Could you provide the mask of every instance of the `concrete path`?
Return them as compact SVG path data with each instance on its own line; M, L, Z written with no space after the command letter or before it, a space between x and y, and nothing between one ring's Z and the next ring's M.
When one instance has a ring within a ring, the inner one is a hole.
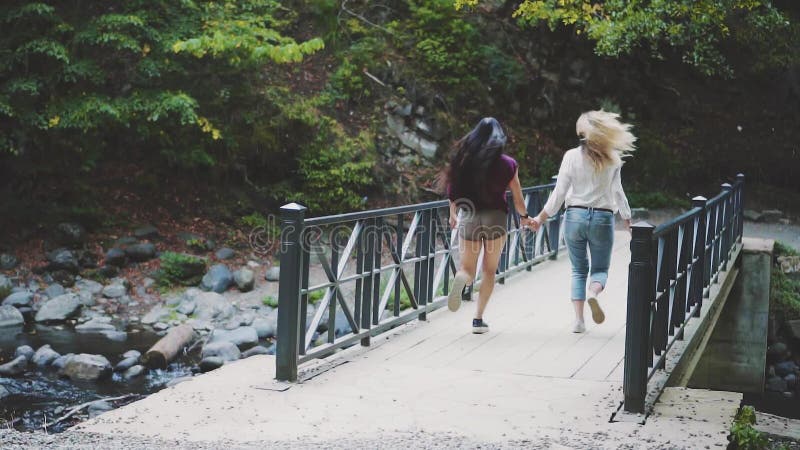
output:
M443 309L429 315L428 322L415 322L374 339L373 348L365 351L357 347L340 353L326 364L333 367L284 391L275 390L273 357L259 356L233 363L80 425L72 433L86 432L243 445L267 440L280 447L325 446L344 441L359 442L358 447L384 448L397 446L397 436L407 436L405 447L429 447L428 440L415 442L413 435L456 437L457 446L481 446L551 448L724 448L731 419L739 405L741 395L684 389L668 389L645 426L632 423L608 423L622 398L626 278L629 259L627 232L617 233L608 287L602 299L607 319L602 325L587 324L586 334L570 333L572 314L568 296L570 268L566 255L511 278L505 285L497 286L485 317L492 330L486 335L471 335L471 316L474 305L466 302L456 314Z

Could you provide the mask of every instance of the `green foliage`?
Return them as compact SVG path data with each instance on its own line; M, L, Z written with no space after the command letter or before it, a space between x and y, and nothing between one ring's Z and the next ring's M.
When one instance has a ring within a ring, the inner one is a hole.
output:
M168 287L176 285L182 285L189 286L198 284L206 270L206 263L205 259L191 255L172 252L163 252L160 257L160 269L156 276L157 281L161 287Z
M400 311L402 311L412 307L411 299L406 289L401 282L400 295ZM392 291L387 302L385 309L389 311L394 311L394 291ZM386 288L387 284L387 280L383 279L381 283L380 291L382 296Z
M311 304L316 305L325 295L325 289L319 289L313 291L308 294L308 302Z
M2 285L4 286L0 286L0 301L1 301L10 295L13 289L9 286Z
M274 0L168 1L85 2L78 8L50 0L37 2L9 0L0 7L0 49L0 134L0 157L14 156L45 160L54 165L94 167L97 161L110 155L129 156L140 152L179 168L214 167L218 170L237 164L236 156L243 154L238 137L250 126L241 111L253 111L266 102L260 91L265 66L294 62L324 47L320 38L299 42L280 33L287 24L285 8ZM27 168L34 173L42 168L33 164Z
M734 448L744 450L759 450L767 447L768 440L760 433L751 426L756 423L755 410L750 406L743 406L739 411L731 427L731 442Z
M273 308L277 308L279 305L278 298L277 300L274 296L268 295L262 299L262 304Z
M685 209L689 206L689 202L685 199L662 191L627 191L626 193L630 206L634 208L646 208L650 209L675 208Z
M621 0L601 1L579 0L524 0L513 14L522 21L534 25L542 23L553 29L563 25L578 35L584 35L594 43L595 52L600 56L615 57L641 50L660 60L670 52L678 52L682 60L707 75L732 76L732 69L722 49L724 44L732 40L732 33L741 44L758 48L768 48L768 44L775 41L775 36L790 31L790 24L786 16L768 1L756 0L689 0L634 2ZM455 0L456 9L475 7L480 0ZM800 42L783 39L787 52L773 52L774 56L791 54L798 55L789 42ZM771 63L786 67L787 60L773 60Z
M779 319L788 320L800 319L800 279L791 277L783 273L779 265L774 265L771 272L770 289L770 300L772 310ZM774 250L776 257L783 256L797 256L798 252L776 241Z

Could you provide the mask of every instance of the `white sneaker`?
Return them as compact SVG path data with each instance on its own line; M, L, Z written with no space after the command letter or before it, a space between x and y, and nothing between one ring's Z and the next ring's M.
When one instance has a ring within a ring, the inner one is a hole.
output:
M584 333L586 329L584 322L584 321L576 319L573 325L572 330L573 333Z
M465 287L469 278L466 272L459 271L455 274L452 287L448 297L448 306L449 310L455 312L461 307L461 298L463 290Z

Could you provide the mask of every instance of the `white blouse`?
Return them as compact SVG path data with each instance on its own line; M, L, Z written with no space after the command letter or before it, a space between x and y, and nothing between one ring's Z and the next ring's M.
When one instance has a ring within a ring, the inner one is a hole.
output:
M621 166L608 166L598 172L589 158L583 154L581 147L567 151L562 160L555 187L543 209L550 216L554 216L565 201L567 206L582 206L607 209L619 213L623 219L631 219L631 211L621 183Z

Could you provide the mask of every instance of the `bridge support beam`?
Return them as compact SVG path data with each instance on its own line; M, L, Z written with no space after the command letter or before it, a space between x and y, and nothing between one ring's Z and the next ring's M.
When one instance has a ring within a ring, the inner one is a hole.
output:
M653 264L653 236L654 226L646 222L639 222L631 227L632 236L631 245L631 262L629 266L624 372L624 410L633 413L644 413L647 382L648 378L648 366L650 310L655 292L655 274Z

